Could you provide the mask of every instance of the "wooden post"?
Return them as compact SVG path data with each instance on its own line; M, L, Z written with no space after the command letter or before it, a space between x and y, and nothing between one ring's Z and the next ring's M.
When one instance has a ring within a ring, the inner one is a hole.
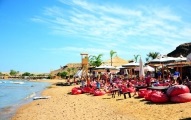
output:
M164 80L164 67L162 63L162 80Z
M180 75L181 79L183 79L182 76L182 71L183 65L181 63L180 70Z

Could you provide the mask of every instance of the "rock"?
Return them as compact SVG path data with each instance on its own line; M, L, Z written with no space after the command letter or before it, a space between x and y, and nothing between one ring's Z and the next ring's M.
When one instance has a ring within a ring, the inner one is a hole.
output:
M190 43L186 43L182 44L177 47L176 48L175 50L167 54L167 56L172 57L180 57L180 55L184 56L185 58L190 52L191 54L191 41Z

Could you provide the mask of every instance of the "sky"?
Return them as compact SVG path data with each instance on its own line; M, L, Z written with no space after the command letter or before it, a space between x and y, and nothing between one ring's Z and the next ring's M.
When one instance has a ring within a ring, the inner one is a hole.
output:
M88 53L88 55L96 55L103 54L102 60L104 61L110 59L110 50L116 51L118 56L126 60L134 59L134 55L140 55L144 62L149 52L158 52L162 55L165 55L176 49L177 46L181 44L191 42L191 0L109 0L0 0L0 49L1 53L0 62L0 72L9 72L11 69L22 72L49 72L69 63L81 63L81 57L80 53Z

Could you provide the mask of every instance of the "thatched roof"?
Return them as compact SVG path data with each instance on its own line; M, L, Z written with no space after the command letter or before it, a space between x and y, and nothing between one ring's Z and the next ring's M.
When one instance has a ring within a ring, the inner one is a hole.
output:
M121 65L129 63L129 61L123 59L117 56L116 56L112 58L112 66L117 67L121 66ZM111 59L104 61L102 65L111 65Z

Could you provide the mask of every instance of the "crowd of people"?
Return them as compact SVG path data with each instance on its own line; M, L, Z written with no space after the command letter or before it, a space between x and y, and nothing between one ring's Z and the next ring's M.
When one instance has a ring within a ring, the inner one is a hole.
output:
M80 78L81 86L82 87L88 86L93 87L96 89L105 89L103 90L108 91L114 88L117 88L121 86L131 87L140 86L145 86L149 87L154 86L167 86L178 85L182 84L188 86L188 87L191 91L191 82L187 76L183 80L180 76L180 72L176 71L172 74L161 77L161 73L158 72L156 77L153 77L150 71L148 71L145 76L144 78L135 77L131 78L126 74L122 75L110 72L103 72L105 73L98 72L97 75L94 71L91 75Z

